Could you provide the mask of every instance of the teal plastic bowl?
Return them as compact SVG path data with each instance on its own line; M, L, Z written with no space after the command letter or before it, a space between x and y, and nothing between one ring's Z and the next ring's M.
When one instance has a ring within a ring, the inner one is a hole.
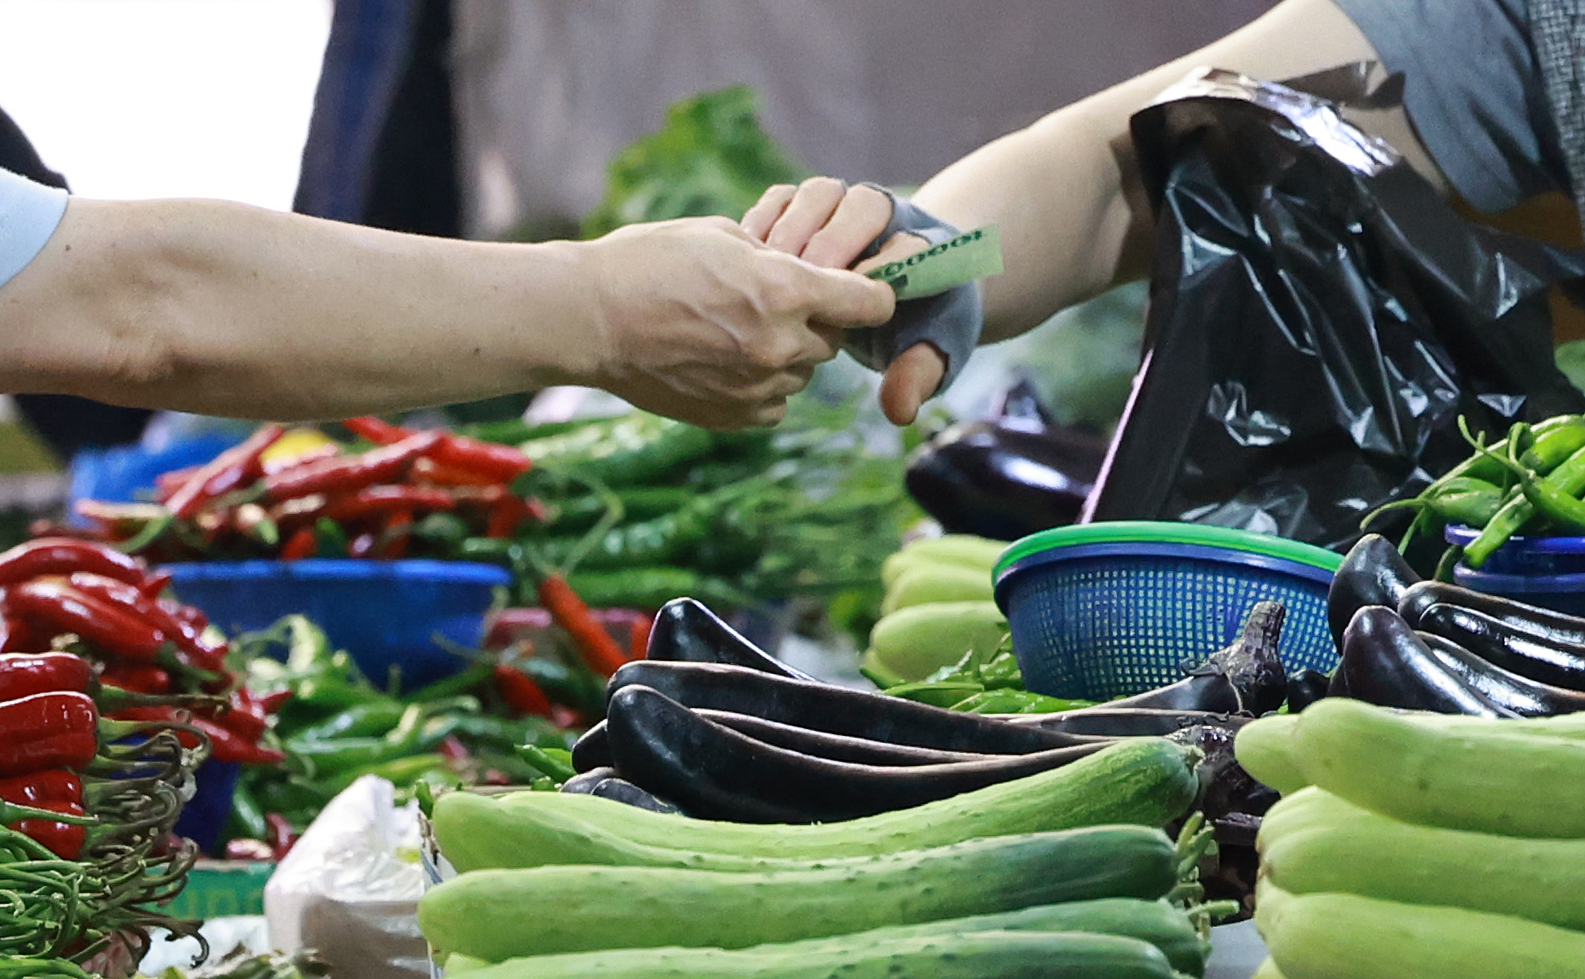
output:
M1287 609L1280 649L1285 669L1333 670L1339 657L1326 622L1326 596L1342 556L1326 549L1273 536L1197 524L1145 521L1115 521L1055 528L1020 539L1009 546L994 571L996 601L1008 619L1016 655L1027 689L1056 697L1101 700L1130 695L1180 680L1186 670L1233 641L1250 609L1260 600L1280 601Z
M263 630L287 614L302 613L322 628L333 645L346 651L372 681L383 685L394 670L399 671L400 685L409 689L459 672L466 663L451 650L480 645L496 588L511 583L510 571L491 564L426 560L307 559L295 561L192 562L166 565L178 598L202 610L215 625L229 633Z

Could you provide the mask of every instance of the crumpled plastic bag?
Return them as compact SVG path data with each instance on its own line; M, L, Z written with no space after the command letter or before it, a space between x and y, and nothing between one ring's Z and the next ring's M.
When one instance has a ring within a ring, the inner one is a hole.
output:
M1207 68L1132 118L1133 140L1158 219L1142 367L1084 519L1153 519L1200 522L1269 533L1343 550L1359 537L1361 517L1384 502L1409 496L1471 452L1456 424L1462 414L1476 432L1503 433L1512 422L1585 409L1585 399L1556 368L1547 300L1552 285L1585 274L1585 257L1474 224L1457 214L1390 146L1345 121L1339 104L1283 86Z
M428 948L417 926L416 907L427 881L419 856L419 821L416 801L398 808L393 784L375 776L363 776L331 800L283 859L265 886L264 903L272 946L287 954L306 948L315 950L338 979L430 977Z

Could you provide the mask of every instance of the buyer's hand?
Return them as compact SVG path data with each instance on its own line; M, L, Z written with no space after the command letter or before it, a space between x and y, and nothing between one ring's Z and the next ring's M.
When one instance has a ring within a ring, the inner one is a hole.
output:
M867 184L851 187L831 177L814 177L798 185L772 185L742 219L743 230L770 246L820 266L850 268L862 273L926 248L930 243L919 235L903 229L880 241L893 217L893 200L885 193ZM921 405L941 388L948 366L946 355L932 342L919 342L905 348L886 364L879 397L884 414L896 425L912 423Z
M624 227L590 244L600 314L597 326L599 364L592 382L639 407L708 427L722 429L774 424L784 418L787 398L808 384L815 367L838 354L846 328L880 325L892 317L895 303L890 287L838 267L823 267L761 243L727 218L693 218Z

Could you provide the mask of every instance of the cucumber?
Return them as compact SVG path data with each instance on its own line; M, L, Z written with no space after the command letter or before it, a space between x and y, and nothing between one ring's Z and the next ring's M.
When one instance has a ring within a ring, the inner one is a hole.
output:
M878 927L1013 910L1041 904L1104 897L1162 898L1177 884L1176 846L1160 829L1119 825L989 838L826 865L812 862L804 869L735 872L671 868L568 865L466 872L429 889L418 902L417 919L425 938L438 949L496 961L516 956L628 947L688 946L732 948L841 934Z
M1309 782L1363 807L1404 821L1448 828L1529 837L1585 837L1585 741L1509 732L1508 721L1448 724L1426 715L1391 710L1340 697L1322 699L1301 713L1293 734L1293 758Z
M1117 936L1074 932L989 932L865 941L865 932L846 937L855 940L836 948L802 951L798 944L731 950L712 948L620 949L558 955L538 955L511 959L469 974L480 979L831 979L986 979L1179 979L1160 951L1145 941Z
M1258 837L1264 875L1287 893L1344 892L1410 904L1446 905L1515 916L1571 929L1585 929L1585 895L1578 886L1585 877L1585 840L1530 839L1412 825L1373 813L1313 787L1281 800L1266 814Z
M869 646L877 660L894 674L908 681L923 680L943 667L957 664L970 650L985 656L995 652L1007 632L1007 619L993 600L930 603L905 607L882 616L870 630Z
M989 578L1009 543L965 534L948 534L934 538L923 538L912 541L883 560L881 571L881 582L888 590L907 567L929 564L938 565L945 564L982 570Z
M1237 732L1234 745L1236 759L1241 767L1257 780L1284 795L1288 794L1309 784L1292 758L1292 734L1298 720L1298 714L1272 714L1243 725Z
M660 814L587 795L523 791L487 798L458 791L436 799L432 829L443 853L459 871L491 867L531 867L551 863L621 864L755 870L766 858L807 859L874 855L986 837L1116 823L1161 827L1184 814L1197 796L1199 750L1159 738L1128 739L1063 767L919 806L838 823L766 826L702 820Z
M907 565L884 594L881 610L883 616L902 608L924 604L959 601L993 601L994 593L991 575L981 568L946 564L921 564Z
M1287 979L1579 979L1585 959L1585 934L1515 917L1452 907L1418 906L1341 893L1290 895L1267 882L1257 885L1255 919L1272 957Z

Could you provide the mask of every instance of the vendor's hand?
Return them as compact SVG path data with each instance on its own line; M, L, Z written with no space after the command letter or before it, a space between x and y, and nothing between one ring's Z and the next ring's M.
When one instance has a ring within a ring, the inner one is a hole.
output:
M842 269L823 268L760 243L727 218L692 218L628 226L590 243L599 308L600 365L592 382L642 408L711 428L726 429L775 424L785 416L787 398L807 385L816 366L839 353L844 328L882 324L893 316L895 301L890 287Z
M873 255L861 259L891 221L893 205L890 197L873 187L862 185L851 187L833 177L813 177L798 185L776 185L767 189L757 203L745 214L740 224L747 233L773 247L817 265L865 272L926 248L927 241L904 230L891 236ZM946 362L941 350L926 341L907 348L886 366L879 396L884 415L896 425L911 424L924 402L935 393L945 376Z

